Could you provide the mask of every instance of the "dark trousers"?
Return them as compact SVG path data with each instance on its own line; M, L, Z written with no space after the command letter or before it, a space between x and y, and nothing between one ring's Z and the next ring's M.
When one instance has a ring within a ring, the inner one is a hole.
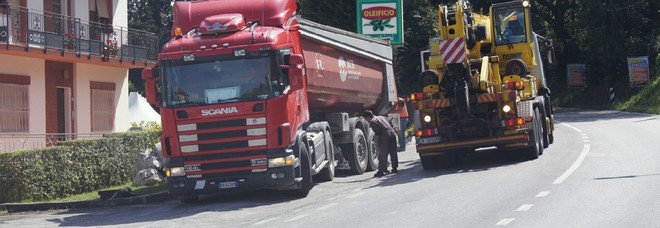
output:
M379 151L379 157L378 155L379 164L378 171L383 172L387 171L388 163L388 154L390 157L393 170L394 169L398 168L398 159L397 150L396 137L396 133L392 131L383 137L381 136L378 141Z

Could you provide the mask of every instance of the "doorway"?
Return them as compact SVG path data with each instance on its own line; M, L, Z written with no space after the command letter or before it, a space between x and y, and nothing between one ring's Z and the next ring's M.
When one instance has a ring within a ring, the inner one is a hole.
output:
M72 130L71 132L72 126L72 118L71 113L72 115L71 102L72 102L71 95L71 88L65 87L57 87L57 132L59 135L59 141L64 141L72 138L71 136Z

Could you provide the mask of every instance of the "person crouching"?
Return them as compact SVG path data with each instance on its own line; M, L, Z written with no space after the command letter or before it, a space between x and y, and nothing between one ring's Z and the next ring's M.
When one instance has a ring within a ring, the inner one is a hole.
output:
M392 165L392 173L397 173L398 161L396 139L396 133L389 122L386 117L380 116L376 116L369 110L365 110L362 115L369 123L375 134L378 138L379 153L378 158L379 163L378 170L374 175L374 177L382 177L388 172L387 168L388 164L388 155L390 156Z

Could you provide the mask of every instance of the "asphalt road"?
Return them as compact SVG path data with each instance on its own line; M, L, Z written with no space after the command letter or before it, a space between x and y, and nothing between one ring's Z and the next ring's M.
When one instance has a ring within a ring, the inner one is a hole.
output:
M158 204L11 214L0 216L0 227L103 226L134 227L491 227L495 226L516 227L660 227L660 185L660 116L606 111L563 110L556 114L557 121L555 141L538 160L526 161L492 150L481 150L456 166L432 171L422 169L413 146L409 145L407 151L399 153L401 163L399 173L373 179L373 172L352 176L339 173L333 182L317 183L307 198L298 199L273 191L261 191L211 196L198 204L183 204L173 200Z

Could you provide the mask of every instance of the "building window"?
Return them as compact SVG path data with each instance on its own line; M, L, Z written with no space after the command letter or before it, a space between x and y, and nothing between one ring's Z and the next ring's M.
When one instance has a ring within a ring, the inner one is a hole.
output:
M115 83L97 82L90 82L91 94L91 128L92 132L109 132L113 131L114 127L115 111Z
M27 78L27 83L15 82L5 82L5 80L0 80L0 133L25 133L29 132L29 77L21 76L13 76L19 78ZM2 79L6 79L4 74Z

